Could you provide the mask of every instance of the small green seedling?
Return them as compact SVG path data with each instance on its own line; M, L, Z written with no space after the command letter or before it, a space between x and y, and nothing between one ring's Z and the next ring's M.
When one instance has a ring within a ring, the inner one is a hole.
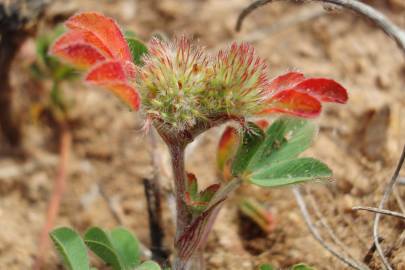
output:
M90 266L90 262L86 252L88 248L100 259L114 270L161 270L160 266L155 262L151 261L147 261L141 262L141 252L139 242L133 234L124 228L116 228L110 231L106 231L97 227L90 228L84 235L84 239L81 238L79 234L70 228L62 227L51 232L50 235L62 259L64 266L69 270L86 270L97 269Z

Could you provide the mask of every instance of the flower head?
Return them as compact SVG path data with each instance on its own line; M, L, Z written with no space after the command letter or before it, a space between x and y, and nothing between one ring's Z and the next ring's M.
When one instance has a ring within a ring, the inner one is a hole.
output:
M208 58L205 56L203 48L183 37L175 40L173 43L159 40L155 38L150 41L149 46L149 53L144 59L144 66L140 69L137 81L137 85L142 97L144 109L149 117L160 119L176 128L183 129L194 124L200 118L205 117L201 101L204 96L208 69Z
M263 97L265 96L269 83L267 77L267 66L264 61L256 55L253 47L247 43L243 43L239 45L235 42L226 50L221 50L213 62L212 67L212 75L209 79L208 93L212 98L207 105L212 107L212 110L219 110L223 113L239 116L245 116L254 114L262 109Z

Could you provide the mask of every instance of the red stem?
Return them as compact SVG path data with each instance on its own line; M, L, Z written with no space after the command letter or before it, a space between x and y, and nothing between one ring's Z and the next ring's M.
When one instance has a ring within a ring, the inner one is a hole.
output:
M184 198L186 186L186 177L184 155L185 151L185 147L181 144L170 144L169 147L171 158L173 173L175 187L176 207L176 242L183 233L190 221L190 216Z
M42 266L43 262L43 256L48 248L49 244L49 232L54 225L56 219L58 214L62 197L65 190L66 184L66 179L68 167L68 162L70 154L72 139L71 134L67 127L62 127L61 131L60 140L60 157L57 174L54 182L54 186L48 206L46 221L41 232L39 240L38 253L33 265L33 270L40 270Z

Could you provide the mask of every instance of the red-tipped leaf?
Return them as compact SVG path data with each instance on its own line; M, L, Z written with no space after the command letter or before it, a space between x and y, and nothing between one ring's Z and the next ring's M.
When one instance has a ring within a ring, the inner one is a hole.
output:
M68 28L73 29L77 29L89 31L99 38L109 49L113 54L115 58L125 61L131 61L132 59L131 53L127 43L118 25L113 19L96 12L84 12L73 16L68 19L65 24Z
M311 78L303 81L296 85L294 89L304 92L317 97L322 101L327 102L346 103L348 99L348 95L346 89L334 80L322 78Z
M88 81L92 84L102 87L111 91L116 95L133 110L137 111L139 109L140 105L140 99L139 95L137 91L133 86L126 82L120 81L99 81L101 82L93 81Z
M78 68L84 69L89 67L93 65L98 62L105 60L105 58L94 46L86 44L80 43L75 43L77 44L72 44L62 47L57 48L53 47L50 52L52 55L56 56L70 64Z
M320 101L308 94L301 92L296 91L291 89L277 93L268 100L269 103L269 107L261 112L261 114L268 114L276 112L289 114L302 117L309 118L315 117L319 115L322 107Z
M240 138L236 129L232 127L227 127L223 133L220 139L217 150L217 166L220 174L223 180L229 180L232 178L230 161L234 156L237 150Z
M112 53L104 43L95 35L91 32L83 30L72 30L65 33L57 39L53 45L53 49L56 50L60 49L68 45L79 43L84 44L91 45L98 49L100 53L101 53L106 57L113 57Z
M127 77L127 75L124 69L124 67L122 63L118 61L113 60L111 61L107 61L100 63L92 68L85 78L86 81L91 82L117 81L126 81Z
M281 75L277 77L271 81L268 87L268 91L271 93L274 93L282 90L289 89L291 88L305 79L304 74L297 72L288 72L288 73Z
M255 121L255 124L263 130L266 130L269 125L269 122L265 119L262 119Z

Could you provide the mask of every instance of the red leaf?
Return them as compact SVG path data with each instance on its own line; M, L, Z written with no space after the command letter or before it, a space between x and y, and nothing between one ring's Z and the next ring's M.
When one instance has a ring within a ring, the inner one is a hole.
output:
M198 182L196 176L192 173L187 173L187 191L192 199L196 199L195 198L198 192Z
M346 89L334 80L322 78L311 78L303 81L296 85L294 88L296 90L302 91L311 95L318 97L321 101L328 102L346 103L348 99L348 95Z
M303 74L298 72L291 72L284 74L277 77L271 81L269 85L268 90L270 93L274 93L283 90L292 88L295 85L300 82L304 80L305 78Z
M315 98L308 94L289 89L278 93L273 96L268 100L269 104L269 108L266 109L259 114L268 114L272 113L277 112L285 113L297 116L308 118L315 117L320 114L321 110L321 103Z
M112 19L101 14L96 12L84 12L73 16L68 19L65 24L68 28L73 29L79 29L88 31L92 33L96 36L107 46L114 56L116 58L125 61L131 61L132 59L131 53L127 43L119 27L116 22Z
M201 201L206 202L208 203L213 197L217 191L218 191L221 186L220 184L212 184L203 191L200 192L199 196Z
M232 127L227 127L221 137L218 145L217 152L217 166L220 173L224 181L225 180L229 180L232 176L230 170L230 166L229 162L234 156L236 152L239 142L239 138L238 133L236 129Z
M266 130L269 125L269 122L265 119L262 119L255 121L255 124L263 130Z
M70 44L64 47L60 48L54 48L56 47L51 48L51 54L52 54L73 65L79 68L87 68L96 63L105 60L105 58L94 46L80 43Z
M69 45L77 43L91 45L98 49L100 53L101 53L106 57L113 57L112 53L111 52L105 44L95 35L91 32L83 30L73 30L65 33L60 37L56 40L52 47L53 47L54 50L57 50Z
M126 82L120 81L88 81L95 85L97 85L107 89L111 91L130 107L131 109L135 110L135 111L139 109L140 105L140 99L139 95L137 91L133 86Z
M122 63L118 61L112 60L110 61L105 61L93 67L87 75L85 79L86 81L91 82L116 81L125 81L127 80L127 76Z

